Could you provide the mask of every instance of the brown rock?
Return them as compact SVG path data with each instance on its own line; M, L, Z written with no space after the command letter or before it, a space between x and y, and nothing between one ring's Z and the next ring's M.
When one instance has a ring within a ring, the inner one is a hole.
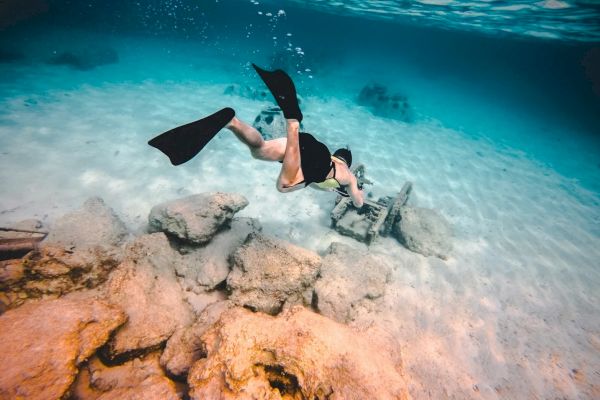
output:
M238 308L227 310L219 321L201 337L207 357L197 361L189 371L190 399L308 399L329 400L376 399L409 399L402 372L398 346L376 330L358 331L297 306L275 317Z
M244 245L239 248L232 256L232 270L227 279L228 288L232 291L230 298L235 304L244 306L274 315L280 312L284 306L305 303L304 292L311 288L319 272L321 259L318 254L283 241L269 238L261 234L254 233L249 235Z
M117 308L98 300L77 301L65 299L43 301L24 305L17 309L8 311L0 317L0 354L2 354L3 368L0 377L0 398L55 399L61 398L69 388L77 373L77 367L94 353L96 349L107 341L110 333L125 322L126 318L125 314Z
M96 357L92 358L88 364L82 368L77 380L72 389L72 398L84 400L107 400L111 399L120 400L171 400L180 399L184 393L179 393L174 382L167 378L159 365L159 353L152 353L142 358L137 358L115 367L106 366Z
M171 248L163 232L138 237L127 249L124 262L111 274L105 289L108 301L120 307L127 313L129 320L114 336L104 350L106 357L117 363L160 347L178 328L191 324L193 314L184 296L175 274L175 264L179 259L179 254Z

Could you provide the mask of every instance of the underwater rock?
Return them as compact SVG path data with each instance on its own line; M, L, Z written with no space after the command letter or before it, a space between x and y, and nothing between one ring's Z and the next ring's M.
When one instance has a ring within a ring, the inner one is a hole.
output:
M230 309L223 314L217 323L202 336L206 357L195 362L188 375L191 399L236 399L240 398L267 399L309 399L314 400L337 399L409 399L404 379L398 345L389 337L376 329L365 331L350 328L298 306L290 309L276 317L239 308Z
M217 233L207 245L202 247L186 245L181 246L179 250L182 255L182 261L176 265L176 271L184 290L191 291L197 293L213 289L225 281L230 271L229 257L239 246L243 244L249 234L261 232L262 228L258 220L251 218L234 218L229 229L223 230Z
M152 400L176 400L181 398L173 381L166 377L159 363L160 353L154 352L142 358L137 358L118 366L110 367L103 364L98 357L93 357L87 365L83 366L77 379L71 390L74 399L96 400L94 399L111 400L147 399Z
M269 140L282 137L286 137L287 133L287 128L286 121L279 107L273 107L269 107L263 110L258 114L253 123L253 127L259 131L265 140Z
M322 262L320 276L314 287L315 300L313 304L318 309L320 313L339 322L346 323L354 320L361 311L370 311L375 304L375 300L383 296L387 285L391 278L391 268L380 258L339 243L332 243Z
M387 88L382 85L374 83L363 87L358 97L357 103L362 106L369 108L374 115L401 120L407 122L411 122L413 118L411 107L406 96L398 94L389 94Z
M160 360L161 363L171 375L181 377L186 376L193 363L204 356L201 338L204 333L215 324L220 317L222 313L229 309L233 304L228 301L220 301L210 305L203 311L194 324L177 330L169 339Z
M55 221L43 245L52 245L58 247L74 248L82 250L96 247L107 248L121 246L128 235L127 228L110 207L109 208L100 197L94 197L85 201L81 208L65 215Z
M67 392L76 375L78 366L91 356L95 350L108 340L110 333L126 321L126 315L118 308L96 300L80 300L59 299L57 300L45 300L35 303L27 304L17 309L8 311L0 317L0 354L2 354L3 367L0 376L0 398L59 399Z
M122 308L129 315L128 323L120 329L101 351L108 361L116 363L147 353L161 346L178 328L189 325L192 321L193 314L186 301L175 274L175 265L180 262L179 254L171 248L164 233L155 233L138 237L126 250L125 259L112 273L106 285L105 292L108 301Z
M230 224L234 214L247 206L248 202L246 198L238 194L217 192L198 194L160 204L153 207L149 216L149 229L154 232L162 231L188 243L195 244L203 244L209 242L216 233Z
M260 311L274 315L280 312L283 307L295 304L306 304L306 291L312 291L312 286L319 272L321 261L320 256L313 252L279 240L269 238L261 234L250 234L245 242L232 256L232 270L227 279L227 286L232 292L230 298L235 304L244 306L256 311Z
M401 218L394 226L393 232L398 240L406 246L410 250L421 254L425 256L435 256L446 260L452 248L451 238L452 234L450 225L444 217L434 210L424 208L402 207L400 211Z
M232 84L227 86L224 91L224 95L234 95L254 100L271 100L270 94L267 89L261 90L245 85Z
M65 51L54 55L54 56L47 60L47 64L66 66L76 70L85 71L91 70L99 66L117 63L119 60L118 53L113 48L99 48L91 50L71 51Z
M39 298L43 296L60 296L70 292L94 288L106 281L110 272L120 263L121 252L116 251L112 252L98 249L99 248L72 251L48 245L37 249L27 254L23 259L4 261L0 261L0 301L10 308L16 307L31 299Z
M23 60L25 57L23 53L17 50L8 49L4 49L0 48L0 63L11 63Z

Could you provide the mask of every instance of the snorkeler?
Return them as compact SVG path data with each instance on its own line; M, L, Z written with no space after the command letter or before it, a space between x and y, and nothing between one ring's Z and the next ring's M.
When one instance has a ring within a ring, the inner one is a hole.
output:
M309 186L319 190L334 191L351 199L356 207L361 208L364 201L363 194L355 176L350 169L352 162L352 155L349 149L337 149L332 156L326 145L316 140L310 133L299 132L299 125L303 118L299 107L294 84L290 77L282 70L266 71L253 64L254 68L267 86L284 115L287 127L287 137L265 141L256 129L235 117L235 111L231 108L224 108L205 118L170 130L150 140L148 144L158 149L168 156L173 165L180 165L190 160L223 128L227 128L235 134L238 139L248 146L253 157L260 160L281 162L282 166L277 181L277 190L284 193L294 191Z

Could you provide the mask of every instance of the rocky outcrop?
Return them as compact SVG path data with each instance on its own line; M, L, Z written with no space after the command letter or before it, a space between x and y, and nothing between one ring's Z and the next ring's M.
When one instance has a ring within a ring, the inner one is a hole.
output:
M218 193L206 193L194 195L160 204L152 208L149 217L149 229L153 232L162 231L184 242L199 245L209 242L216 233L229 225L235 213L247 206L248 202L243 196L236 194Z
M78 366L91 356L95 350L107 341L110 333L126 321L126 316L122 311L101 301L60 299L46 300L29 304L7 312L0 317L0 354L2 354L3 367L0 376L0 398L55 399L61 398L68 390L76 375Z
M312 296L312 286L318 275L321 262L320 256L313 252L276 239L272 239L260 234L251 234L246 241L232 256L232 270L227 279L228 289L232 292L230 298L235 304L244 306L256 311L260 311L274 315L280 312L284 306L296 304L309 304Z
M404 207L400 210L401 215L400 219L394 226L393 232L397 239L409 249L425 256L435 256L443 259L447 259L452 248L451 238L452 234L450 225L443 216L434 210L423 208Z
M43 244L70 249L85 250L99 247L104 248L117 247L122 245L128 234L127 229L124 224L118 217L111 208L107 206L101 198L94 197L87 200L80 209L67 214L60 218L51 226L51 230Z
M92 49L69 51L64 51L56 54L46 61L51 65L60 65L67 66L75 70L84 71L88 71L100 66L117 63L119 60L118 53L113 48L96 48Z
M181 260L175 267L181 283L184 290L198 294L207 290L212 290L225 281L230 271L229 257L239 246L243 244L250 233L258 233L262 229L258 220L250 218L234 218L229 229L222 230L214 236L208 244L202 247L186 245L180 246L179 250L182 255Z
M282 137L286 137L287 133L287 128L286 121L279 107L273 107L269 107L261 111L256 117L253 123L253 127L259 131L265 140L269 140Z
M171 248L164 233L156 233L138 237L127 249L123 263L111 274L105 289L107 299L124 310L129 317L128 321L114 336L103 351L105 357L114 362L120 362L158 348L179 328L191 324L193 314L185 300L175 274L175 266L179 261L179 254Z
M322 262L320 277L315 284L313 304L323 315L344 323L352 321L362 312L367 312L375 308L376 300L384 295L387 284L391 277L391 269L381 258L354 249L349 246L333 242Z
M204 356L204 352L201 339L202 335L220 318L221 314L232 306L231 302L227 301L221 301L209 305L192 325L178 330L168 341L160 360L162 365L174 376L186 376L193 363Z
M381 399L409 399L403 376L398 346L376 331L357 331L298 306L288 310L276 317L237 308L225 312L217 323L202 336L206 357L195 362L188 376L191 399L227 399L250 398L279 399Z
M401 120L407 122L411 122L413 118L413 114L410 105L406 96L399 94L390 94L385 86L378 84L370 84L363 87L358 97L358 104L367 107L374 115Z
M156 351L142 358L137 358L118 366L110 367L103 364L98 357L94 357L81 370L76 382L71 389L71 397L78 400L176 400L184 397L178 391L175 383L166 377L159 363L159 355Z
M118 264L121 256L119 251L108 251L97 248L72 251L63 248L47 245L27 254L23 259L0 261L0 301L10 308L18 306L30 299L46 296L59 296L74 291L94 288L107 280L109 274Z

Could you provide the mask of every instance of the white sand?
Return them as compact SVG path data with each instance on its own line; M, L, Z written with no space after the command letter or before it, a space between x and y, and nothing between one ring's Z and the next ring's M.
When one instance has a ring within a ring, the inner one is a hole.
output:
M410 392L415 399L472 398L495 399L600 398L600 270L600 213L598 196L511 148L499 149L486 140L475 140L432 121L409 124L377 118L349 101L309 98L304 102L306 131L312 132L332 148L350 144L357 162L366 163L374 197L395 193L407 179L414 183L413 204L437 209L450 220L455 231L453 256L447 261L420 256L401 247L393 238L383 238L370 247L371 252L386 255L395 265L394 279L385 297L385 308L359 322L375 320L395 334L402 346ZM265 103L222 94L226 85L216 84L146 82L139 84L84 86L68 91L49 90L34 96L15 95L1 100L0 133L0 226L33 216L50 223L60 215L79 206L88 196L101 195L120 215L132 230L142 231L150 208L161 201L205 191L235 191L247 197L251 204L239 214L259 218L265 232L320 252L335 241L364 246L329 229L329 214L335 196L309 190L280 195L274 188L279 165L255 161L231 133L223 131L192 161L180 167L171 167L166 157L145 143L154 135L182 123L194 120L231 104L242 119L251 122ZM26 106L28 98L37 103Z

